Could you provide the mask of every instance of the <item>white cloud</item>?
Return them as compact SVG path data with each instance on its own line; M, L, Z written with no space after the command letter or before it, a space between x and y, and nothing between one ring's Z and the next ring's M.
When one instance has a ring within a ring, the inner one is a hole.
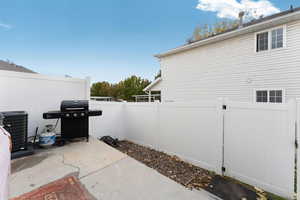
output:
M199 2L196 8L203 11L207 11L216 12L218 17L220 18L224 18L237 19L238 17L238 13L241 11L246 11L250 17L258 18L258 17L262 16L260 15L267 16L281 11L270 2L271 1L265 0L243 0L239 1L235 0L199 0Z
M10 29L12 28L12 26L8 24L0 23L0 26L1 28Z

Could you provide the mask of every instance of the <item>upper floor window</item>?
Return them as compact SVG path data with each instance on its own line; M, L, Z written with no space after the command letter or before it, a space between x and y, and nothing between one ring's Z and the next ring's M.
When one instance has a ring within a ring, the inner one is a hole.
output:
M263 32L257 33L256 34L256 52L265 51L281 48L283 48L285 45L286 29L284 25L283 27L272 29Z
M261 33L257 34L257 52L262 51L268 50L268 32L263 32L265 33Z
M282 103L282 97L283 99L282 94L282 90L270 90L269 93L269 102L272 103Z
M263 103L283 103L284 97L284 93L282 89L274 89L266 90L268 89L264 89L262 90L256 90L256 102Z
M279 28L279 29L272 30L272 49L279 48L283 47L283 28Z
M256 93L256 102L268 102L268 90L257 90Z

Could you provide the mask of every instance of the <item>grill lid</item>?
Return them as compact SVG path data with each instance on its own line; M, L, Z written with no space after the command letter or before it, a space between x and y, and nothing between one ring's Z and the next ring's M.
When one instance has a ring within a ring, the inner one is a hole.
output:
M61 102L61 111L65 111L80 110L88 110L89 108L88 100L66 100Z

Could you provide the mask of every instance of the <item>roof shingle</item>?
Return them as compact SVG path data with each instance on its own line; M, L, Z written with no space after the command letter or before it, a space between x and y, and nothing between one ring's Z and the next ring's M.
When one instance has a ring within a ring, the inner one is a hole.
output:
M15 63L12 63L0 60L0 70L13 71L17 72L32 73L37 73L33 71L22 66L14 64Z

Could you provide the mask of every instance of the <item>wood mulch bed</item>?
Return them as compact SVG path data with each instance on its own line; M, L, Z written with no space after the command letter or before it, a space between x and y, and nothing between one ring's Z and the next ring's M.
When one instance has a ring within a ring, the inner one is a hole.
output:
M165 153L133 143L129 141L120 141L117 149L126 154L143 163L149 167L154 169L165 176L190 189L195 189L199 190L203 189L223 199L237 200L266 199L282 199L282 198L272 195L253 187L228 178L217 175L214 173L209 171L193 165L189 163L185 162L176 156L171 156Z

